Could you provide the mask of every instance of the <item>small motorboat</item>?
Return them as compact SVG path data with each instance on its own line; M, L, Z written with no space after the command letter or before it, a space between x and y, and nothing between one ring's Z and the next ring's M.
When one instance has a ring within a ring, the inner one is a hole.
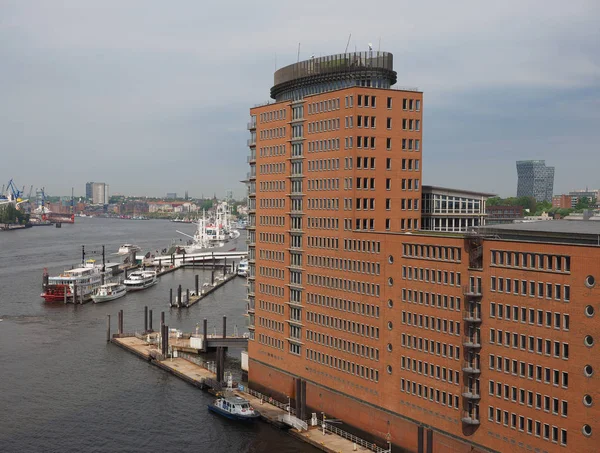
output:
M230 419L250 421L259 418L260 416L259 412L254 409L247 400L238 396L232 396L234 397L217 398L212 404L208 404L208 409L211 411Z
M101 285L91 297L94 303L98 303L105 302L117 299L126 295L127 288L124 284L120 283L108 283L110 284Z

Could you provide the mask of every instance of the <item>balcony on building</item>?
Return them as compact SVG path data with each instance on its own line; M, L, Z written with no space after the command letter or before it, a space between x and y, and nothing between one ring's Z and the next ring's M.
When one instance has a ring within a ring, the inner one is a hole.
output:
M469 386L465 386L463 390L462 396L467 399L472 400L479 400L481 397L480 392L478 388L478 386L473 383L473 384Z
M476 298L482 297L482 291L480 286L476 285L467 285L463 286L463 295L467 297L471 297Z
M469 412L470 411L464 411L463 414L462 418L462 422L468 425L479 425L480 421L477 414L473 411Z
M463 318L465 322L474 323L482 323L481 314L481 307L479 303L466 302L465 305L464 315Z
M463 372L467 373L468 374L480 374L481 372L479 362L479 361L474 359L472 360L468 360L463 363L463 369L462 367Z
M467 335L464 337L463 342L463 346L467 348L481 348L481 346L480 335L473 333L474 334Z

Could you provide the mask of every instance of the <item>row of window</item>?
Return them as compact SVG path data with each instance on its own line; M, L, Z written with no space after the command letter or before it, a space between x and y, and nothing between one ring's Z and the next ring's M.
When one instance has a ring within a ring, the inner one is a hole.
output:
M559 300L570 302L570 285L555 284L550 282L539 282L491 276L491 291L496 292L503 292L510 294L534 297Z
M265 147L260 147L259 149L259 153L260 157L268 157L285 155L286 153L286 145L284 144L279 144L281 145L277 145Z
M307 246L313 248L317 248L337 250L339 247L339 239L330 237L308 236L307 241Z
M460 347L457 345L448 344L445 342L440 342L408 334L402 333L401 336L401 345L408 349L412 349L439 356L446 357L451 359L460 360Z
M405 119L402 119L402 128L403 130L416 131L420 131L421 121L422 120L416 119L417 120L403 118ZM388 129L392 128L391 127L391 118L388 118Z
M556 415L567 417L568 413L568 402L557 398L520 388L499 382L489 381L489 394L492 396L524 405Z
M537 437L541 437L546 440L566 446L567 444L567 430L552 426L530 418L525 418L524 416L513 413L491 406L489 406L488 420L515 429ZM560 431L560 439L559 436L559 429Z
M562 343L551 339L545 339L538 337L524 335L513 332L505 331L498 329L490 329L490 343L510 347L524 351L528 351L532 353L543 354L548 356L552 356L556 358L569 359L569 343Z
M284 315L284 305L282 304L278 304L273 302L261 300L259 300L259 308L262 310L281 315Z
M266 122L284 120L286 119L286 110L284 109L278 109L280 110L275 110L268 112L261 113L259 116L259 119L261 123Z
M491 264L498 267L513 267L525 269L531 269L549 271L560 273L566 273L570 272L570 256L528 253L513 251L505 251L491 250Z
M368 296L374 296L378 297L380 294L380 285L372 283L327 276L323 275L307 274L307 283L310 285L356 293Z
M285 279L285 271L282 269L263 266L259 266L259 275L266 277L277 279Z
M374 231L375 227L375 223L374 218L355 218L355 229L358 230L369 230Z
M316 102L308 103L308 114L310 115L319 113L328 112L335 110L340 110L340 98L335 98Z
M259 225L266 226L285 226L285 216L259 216Z
M374 326L328 315L307 311L306 314L306 322L346 332L355 335L375 339L379 339L379 328Z
M259 233L259 241L261 242L275 244L284 244L285 242L285 236L284 234L276 233Z
M260 208L274 208L278 209L285 208L285 203L286 199L284 198L262 198L259 200L259 204Z
M333 257L309 255L307 256L308 265L317 267L321 267L333 270L338 270L346 272L351 272L375 275L380 275L380 264L377 262L364 261Z
M461 249L458 247L450 247L415 244L411 244L403 243L403 257L417 258L431 260L444 261L461 262Z
M285 138L286 134L286 127L285 126L281 127L280 127L262 130L260 132L260 139L263 140L267 140L281 138Z
M308 209L320 209L339 210L339 198L308 198Z
M262 259L281 262L284 262L285 258L285 252L281 251L262 249L263 248L259 249L259 257Z
M417 313L407 312L403 310L402 313L402 323L408 325L426 329L427 330L434 330L441 333L452 335L460 336L461 333L460 322L432 316L424 315Z
M490 318L497 318L515 322L528 323L532 325L544 326L548 328L562 329L568 331L570 327L570 315L565 313L560 313L525 307L511 306L512 305L490 302Z
M331 139L327 139L311 141L308 142L308 152L323 152L335 150L340 150L340 138L333 138ZM346 149L348 148L346 144Z
M332 356L306 348L306 357L307 359L352 375L376 382L378 382L379 374L378 370L362 365Z
M460 384L460 371L448 368L409 357L401 356L401 369L422 375L430 378L447 382L451 384L458 385Z
M407 266L402 265L402 278L404 279L429 282L435 284L440 284L461 287L461 273L449 271Z
M458 410L460 406L459 407L460 400L459 396L451 393L423 385L419 383L402 378L400 384L400 388L402 392L405 392L444 406Z
M308 122L308 133L316 133L327 132L341 129L340 128L340 118L333 118L329 119L321 120L314 122Z
M370 360L379 361L379 349L362 344L325 334L309 330L306 330L306 340L330 348L350 354L356 355Z
M259 343L272 348L278 349L283 351L285 342L281 340L264 334L260 334L259 333L258 338Z
M411 303L451 310L461 311L461 298L457 296L453 296L419 291L406 288L402 288L402 301Z
M373 253L380 253L381 245L380 241L372 241L352 239L343 239L343 250L346 251L356 252Z
M339 170L340 166L339 158L331 158L327 159L316 159L307 161L308 169L309 172L314 171L326 171Z
M489 369L497 371L507 373L526 379L534 380L559 387L568 388L568 372L562 372L558 370L508 358L491 354L489 355Z
M321 179L307 179L308 185L308 190L312 191L315 190L339 190L339 178L325 178Z
M312 304L349 313L357 314L363 316L379 318L380 312L379 306L372 304L361 302L348 300L336 297L306 292L306 300L307 304Z
M282 180L280 181L266 181L260 182L259 189L261 192L264 191L285 191L286 180Z
M284 326L285 324L281 322L278 322L270 318L264 318L259 316L258 318L260 326L273 331L283 333L284 331Z
M285 173L286 169L286 164L283 162L279 163L275 163L263 164L259 165L259 173L262 174L270 174Z
M270 295L276 297L284 297L285 293L285 291L284 287L268 284L263 283L259 283L259 293Z
M308 228L331 229L339 229L339 219L337 218L310 217L307 217Z

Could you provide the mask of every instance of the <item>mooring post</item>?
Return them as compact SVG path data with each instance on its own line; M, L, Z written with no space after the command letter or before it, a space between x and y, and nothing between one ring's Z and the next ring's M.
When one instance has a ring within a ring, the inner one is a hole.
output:
M227 336L226 331L227 317L225 316L223 316L223 338L226 338Z
M183 250L182 255L182 265L186 264L185 263L185 250Z
M110 328L111 328L110 323L110 318L111 318L110 314L108 315L107 316L107 323L106 340L108 342L110 342L110 335L111 337Z
M169 329L167 325L164 325L164 342L163 340L164 348L164 356L166 357L168 353L169 343Z
M76 304L77 302L77 294L78 296L77 289L77 285L75 284L72 286L74 287L73 300L73 304Z
M215 286L214 285L214 270L212 270L211 273L211 285Z
M165 323L165 313L163 310L161 313L161 325L162 327Z
M148 330L148 306L145 306L144 309L144 332L147 332Z
M174 289L170 288L169 297L169 304L172 308L173 304L173 290Z
M124 311L122 310L120 310L121 314L121 333L124 334Z
M119 336L122 332L121 331L121 318L122 314L121 310L119 310L118 315L118 323L117 328Z
M223 273L224 277L227 273L227 259L225 256L224 258Z
M177 292L177 305L179 308L182 304L182 288L181 283L178 287Z
M128 268L124 268L124 279L125 281L128 277Z
M218 383L221 384L222 382L221 374L222 374L221 352L222 348L221 347L217 347L216 368L216 378Z
M195 276L195 292L196 296L199 296L199 276L197 273Z
M186 290L186 304L189 305L190 301L190 290L188 287Z
M214 252L211 252L212 256L212 268L214 271L215 267L215 259Z
M149 311L148 317L149 331L152 332L153 332L153 311L151 308Z
M207 318L204 318L203 323L203 352L205 352L205 354L208 350L207 343Z

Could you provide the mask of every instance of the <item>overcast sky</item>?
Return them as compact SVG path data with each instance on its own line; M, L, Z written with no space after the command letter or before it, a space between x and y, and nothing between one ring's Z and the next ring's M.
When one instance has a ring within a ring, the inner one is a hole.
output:
M350 49L366 50L369 42L393 53L400 86L417 87L424 92L423 183L514 195L516 191L516 159L542 159L556 167L555 194L586 186L600 189L600 1L443 1L354 1L304 0L300 2L256 0L205 1L51 0L0 0L0 184L14 178L19 186L45 187L49 194L84 194L86 181L108 182L111 193L157 196L170 192L223 196L229 188L240 197L246 190L239 182L247 173L246 125L250 106L268 100L274 69L295 62L300 41L300 59L343 52L350 32Z

